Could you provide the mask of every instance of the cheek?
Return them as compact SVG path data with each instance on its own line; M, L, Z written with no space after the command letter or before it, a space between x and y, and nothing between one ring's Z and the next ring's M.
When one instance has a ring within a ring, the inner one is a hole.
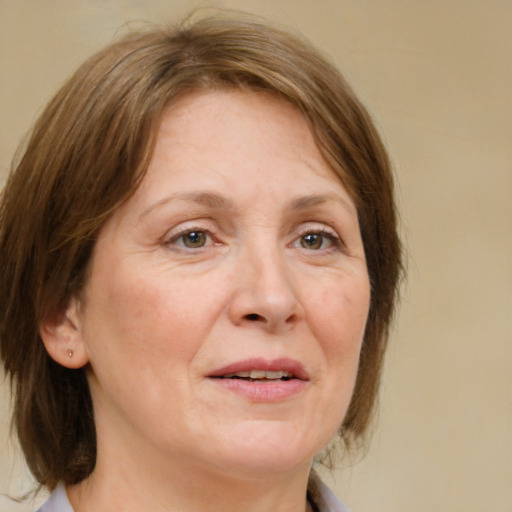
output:
M127 264L118 266L114 272L98 274L91 288L89 303L93 309L88 316L90 332L87 338L93 343L97 345L100 339L108 347L117 351L117 356L145 359L154 359L153 364L165 361L179 362L183 358L191 358L209 329L216 315L216 308L221 301L220 297L216 300L215 295L219 294L218 287L212 286L204 279L184 279L162 268L134 268Z
M119 265L110 272L96 273L89 285L87 303L90 307L84 311L84 338L90 357L90 382L96 408L103 411L112 409L121 410L123 417L136 421L133 411L144 410L146 419L151 412L162 408L162 396L167 396L171 387L178 394L187 381L190 364L201 345L203 337L203 327L197 319L205 316L205 306L198 297L191 297L184 292L189 288L165 278L165 272L135 270L130 266Z
M325 352L329 355L329 360L337 360L347 364L353 356L358 358L366 325L369 308L370 293L368 280L363 277L351 280L345 279L338 285L331 283L321 289L317 295L312 298L309 316L310 324L315 331L317 339L323 344Z
M331 280L313 299L315 306L311 308L310 325L322 350L324 362L322 373L323 389L320 399L326 412L332 419L329 423L333 435L342 422L348 408L355 384L359 365L360 353L368 314L370 293L369 283L365 273L362 277L351 279L345 277L339 281Z

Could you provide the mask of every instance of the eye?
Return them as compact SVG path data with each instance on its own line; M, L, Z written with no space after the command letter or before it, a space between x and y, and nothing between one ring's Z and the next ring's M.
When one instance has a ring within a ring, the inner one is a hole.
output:
M207 238L207 234L203 231L191 231L181 236L184 246L190 248L195 248L202 247L206 244Z
M342 242L337 232L333 229L326 227L325 225L315 226L305 226L299 230L298 236L293 243L294 246L299 249L305 249L308 251L327 251L342 247Z
M170 245L175 245L182 248L195 249L201 248L206 246L211 243L211 235L203 230L196 229L192 229L185 232L179 234L170 240Z
M301 236L298 240L302 248L309 250L317 250L328 249L337 244L337 237L331 233L314 231L316 232L309 232Z

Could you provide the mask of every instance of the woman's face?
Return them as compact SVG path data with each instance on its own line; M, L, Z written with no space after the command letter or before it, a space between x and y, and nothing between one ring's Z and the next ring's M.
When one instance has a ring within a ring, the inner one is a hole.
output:
M184 97L170 107L163 119L150 168L136 194L111 217L99 234L81 303L75 303L78 332L89 362L88 376L94 404L98 439L98 463L105 453L124 453L123 457L190 467L241 474L291 471L310 465L312 457L326 445L343 421L353 390L369 304L370 287L355 206L344 187L321 157L304 118L293 106L264 93L235 92L202 92Z

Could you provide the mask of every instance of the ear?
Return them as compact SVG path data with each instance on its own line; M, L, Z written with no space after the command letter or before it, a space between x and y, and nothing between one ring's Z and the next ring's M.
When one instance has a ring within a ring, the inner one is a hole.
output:
M78 299L72 298L66 308L53 313L43 320L39 327L39 332L47 352L53 360L65 367L73 369L81 368L88 363L89 359L84 343L79 312L80 304Z

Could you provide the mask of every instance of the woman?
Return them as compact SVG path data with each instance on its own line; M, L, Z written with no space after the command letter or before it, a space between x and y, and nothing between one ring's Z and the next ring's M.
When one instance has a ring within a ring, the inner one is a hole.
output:
M42 511L222 510L317 511L346 510L310 470L314 459L337 433L345 451L353 447L366 431L375 401L400 269L400 254L390 169L386 153L368 114L335 69L304 41L258 22L208 19L174 29L133 33L89 59L54 97L38 121L22 157L11 174L2 197L0 233L1 355L16 392L14 422L30 469L40 484L54 491Z

